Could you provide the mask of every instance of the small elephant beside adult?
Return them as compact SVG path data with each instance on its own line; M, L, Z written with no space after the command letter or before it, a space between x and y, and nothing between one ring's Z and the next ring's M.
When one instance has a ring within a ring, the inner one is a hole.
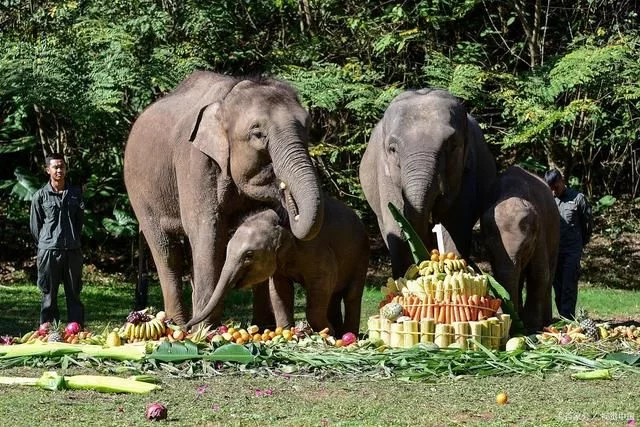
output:
M496 177L495 161L485 142L480 128L459 100L444 90L423 89L401 93L393 100L374 129L360 165L359 175L365 197L377 217L380 230L391 255L393 277L402 276L412 262L408 245L402 236L401 230L388 209L388 203L392 202L407 218L428 248L436 248L431 230L436 223L441 223L449 234L459 254L468 258L471 246L472 230L486 204L488 191Z
M227 248L226 259L219 281L206 307L187 323L186 327L197 324L208 317L230 289L248 287L269 279L271 299L277 326L288 327L293 325L294 282L300 283L304 288L307 296L306 317L311 327L318 332L328 326L332 333L341 334L345 332L358 333L360 320L361 302L369 261L369 242L366 228L354 211L341 202L327 197L324 204L325 209L323 226L315 239L305 241L297 240L281 222L277 214L271 210L262 211L248 217L238 228L230 240ZM341 310L344 301L344 318Z
M491 191L490 207L481 215L481 236L488 252L494 278L508 291L526 329L530 332L540 331L545 326L551 323L552 311L552 284L555 271L559 247L560 225L560 217L552 192L543 180L519 167L512 166L500 174ZM522 293L526 283L526 298L523 303Z
M309 115L301 105L295 91L286 83L266 78L240 79L208 72L194 72L171 93L150 105L134 123L125 149L124 178L130 200L155 262L162 289L165 311L177 324L183 324L189 318L182 301L181 286L184 251L182 241L186 236L192 253L192 304L194 312L201 312L211 296L223 265L229 233L238 219L250 212L268 207L287 214L291 231L299 239L313 239L322 225L324 209L320 183L308 152ZM218 322L221 311L221 305L211 313L210 322Z

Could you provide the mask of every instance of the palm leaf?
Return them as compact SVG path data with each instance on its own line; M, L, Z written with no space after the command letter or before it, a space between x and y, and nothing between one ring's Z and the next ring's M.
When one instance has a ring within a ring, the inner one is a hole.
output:
M417 264L425 260L429 260L430 254L417 233L406 218L402 214L393 203L389 202L388 207L392 215L399 225L407 242L408 242L414 261Z

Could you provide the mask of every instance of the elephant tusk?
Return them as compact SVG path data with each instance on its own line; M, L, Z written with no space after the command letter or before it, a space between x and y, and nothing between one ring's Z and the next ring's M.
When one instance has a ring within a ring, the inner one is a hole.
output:
M294 221L299 221L300 216L299 215L295 215L294 217Z
M280 190L285 190L287 186L285 182L280 182L279 186Z

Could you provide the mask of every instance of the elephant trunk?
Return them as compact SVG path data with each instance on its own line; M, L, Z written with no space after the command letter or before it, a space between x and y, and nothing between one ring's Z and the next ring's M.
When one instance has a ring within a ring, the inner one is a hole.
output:
M192 318L185 326L185 330L189 330L189 328L207 319L213 312L220 302L221 303L228 290L233 288L238 280L239 276L237 269L234 269L225 267L222 271L218 282L206 306L202 309L200 313L194 313Z
M401 166L401 181L404 204L404 214L428 248L434 247L431 230L431 218L436 200L443 190L443 181L439 167L439 159L435 154L427 152L414 152L404 156L406 160Z
M281 182L280 187L283 192L283 204L287 211L291 230L295 237L301 240L311 240L317 235L323 223L324 209L324 203L320 181L307 151L301 143L287 143L281 144L270 144L269 149L273 164L275 174ZM280 132L279 138L284 141L299 141L299 137L289 136Z

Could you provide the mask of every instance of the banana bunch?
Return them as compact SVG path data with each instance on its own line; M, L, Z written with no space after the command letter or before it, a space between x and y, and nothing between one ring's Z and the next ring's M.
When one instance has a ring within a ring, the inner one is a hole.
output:
M165 324L161 320L155 317L147 321L135 324L128 322L125 324L123 334L126 339L130 342L134 342L134 340L157 340L165 334L166 328Z
M464 259L446 259L437 261L433 260L422 261L418 266L415 266L421 276L427 276L433 274L439 274L443 273L449 275L459 271L474 273L473 268L469 267ZM408 272L414 270L411 266Z
M467 296L476 295L483 296L487 295L488 280L485 276L472 272L463 260L449 259L442 261L423 261L419 266L413 265L409 268L405 276L397 279L388 278L386 284L381 289L384 296L407 295L411 294L419 296L423 300L430 296L437 301L449 300L454 295L463 295ZM440 263L446 263L446 272L438 272ZM426 273L433 270L434 272Z

